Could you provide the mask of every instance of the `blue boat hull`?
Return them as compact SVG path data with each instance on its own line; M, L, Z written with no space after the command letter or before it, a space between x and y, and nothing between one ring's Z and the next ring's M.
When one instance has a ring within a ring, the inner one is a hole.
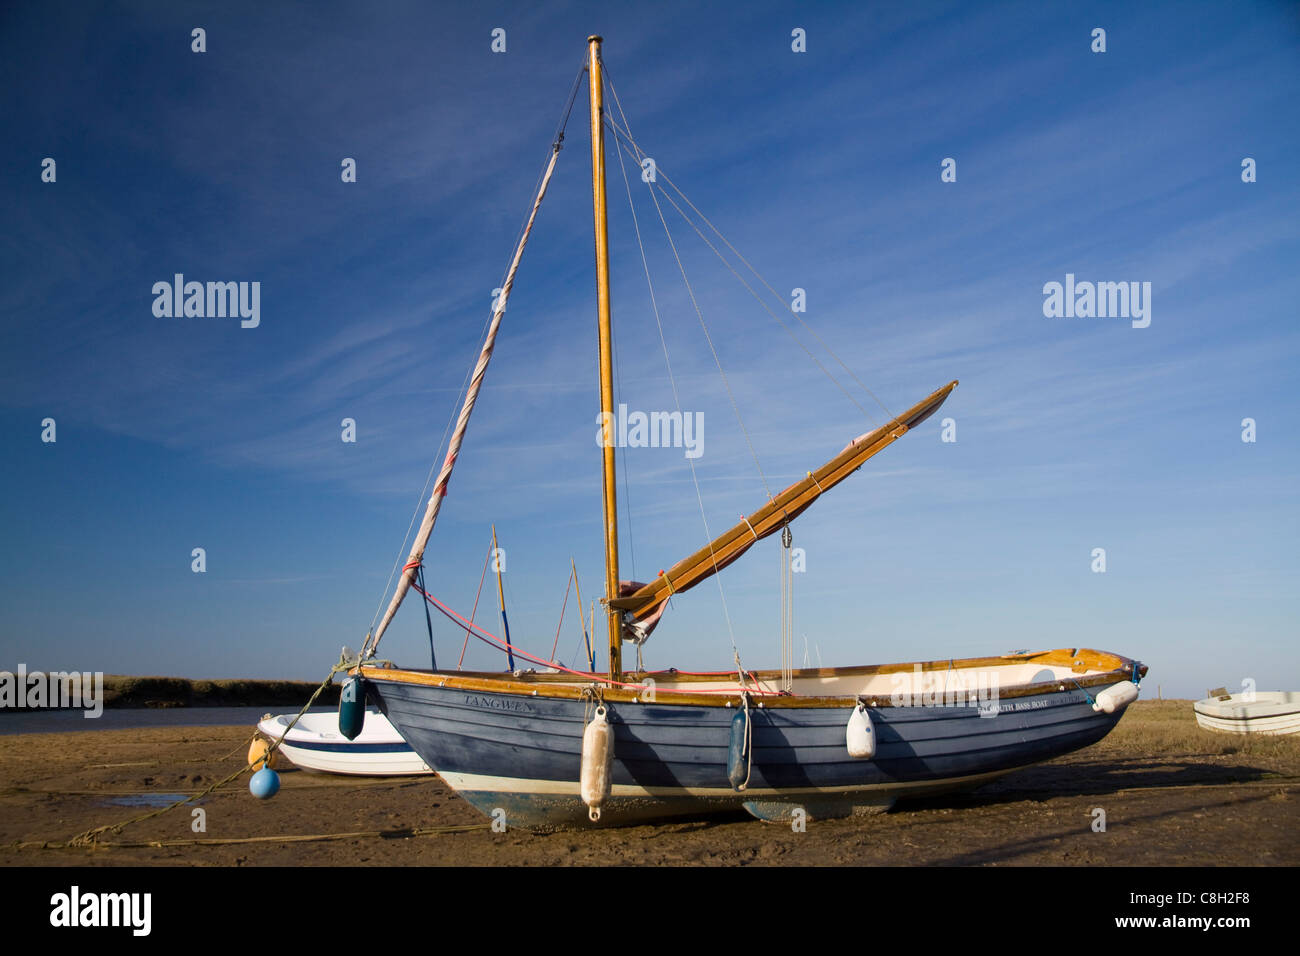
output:
M1108 734L1122 714L1097 712L1083 689L1047 692L1005 700L991 717L970 706L884 706L869 710L877 740L875 757L855 760L847 751L845 731L851 707L752 707L753 751L747 787L737 792L728 782L728 748L734 708L606 701L614 736L611 795L605 801L601 825L615 825L742 808L761 819L822 818L885 810L898 798L974 788L1007 772L1088 746ZM579 794L582 736L593 705L588 701L376 679L371 671L367 692L425 761L478 810L511 826L542 829L592 825Z

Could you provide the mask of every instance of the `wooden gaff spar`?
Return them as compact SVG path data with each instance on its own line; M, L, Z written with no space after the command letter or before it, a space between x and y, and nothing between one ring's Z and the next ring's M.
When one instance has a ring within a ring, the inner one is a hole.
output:
M457 792L489 817L504 811L507 825L538 829L623 824L742 808L762 820L816 819L884 809L900 798L975 787L1012 770L1087 746L1106 736L1136 695L1146 666L1113 653L1078 648L926 662L793 670L623 673L620 644L629 638L640 641L661 617L668 599L725 568L755 542L787 525L824 493L936 411L957 385L954 381L849 446L707 545L645 585L620 583L613 441L602 447L602 513L610 660L607 674L565 669L509 645L515 656L544 666L512 673L403 669L374 660L377 643L415 579L494 346L510 287L558 155L557 140L514 259L423 522L387 612L356 667L366 692L422 758ZM606 214L601 37L588 37L597 300L598 388L604 423L612 422L611 323ZM482 640L502 644L485 630L465 622ZM455 613L425 594L443 613Z
M823 494L847 478L866 461L934 413L958 383L954 381L935 392L889 423L857 438L827 463L775 496L770 502L661 575L653 582L642 586L629 595L610 601L610 606L625 612L635 621L657 619L666 601L674 594L685 591L721 570L737 559L755 543L789 524ZM639 639L647 632L629 623Z

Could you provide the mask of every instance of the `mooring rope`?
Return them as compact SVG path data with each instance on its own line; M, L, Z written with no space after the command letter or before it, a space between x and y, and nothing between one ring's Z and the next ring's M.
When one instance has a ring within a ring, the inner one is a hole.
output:
M117 823L98 826L78 834L68 841L67 847L94 845L101 834L108 832L118 832L127 826L156 817L208 795L254 768L254 762L250 762L241 768L192 795L163 807ZM340 654L340 661L331 668L330 672L282 734L270 744L265 754L258 757L256 763L268 766L273 755L277 751L285 736L298 722L325 689L331 684L336 673L348 671L356 666L356 660L346 660Z
M221 757L220 760L223 761L233 756L242 750L247 753L247 749L258 736L258 732L254 731L252 735L248 738L240 745Z
M434 827L423 827L387 830L375 830L303 835L280 834L234 838L200 838L165 840L114 842L95 841L94 846L98 848L163 848L189 846L211 846L268 843L314 842L358 838L404 838L476 831L491 828L489 823ZM26 841L10 844L14 849L67 849L78 848L81 844L40 841Z

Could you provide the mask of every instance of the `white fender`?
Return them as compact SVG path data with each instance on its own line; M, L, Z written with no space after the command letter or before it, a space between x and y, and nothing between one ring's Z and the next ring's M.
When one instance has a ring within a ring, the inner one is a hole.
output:
M859 703L851 713L846 729L846 744L848 752L853 758L870 758L874 756L876 748L876 738L871 720L865 706Z
M1139 697L1139 687L1133 681L1123 681L1097 694L1093 706L1094 711L1103 712L1110 714L1121 711Z
M597 707L593 719L586 727L583 738L580 783L581 800L589 807L589 817L593 822L599 820L603 803L611 791L611 768L613 752L613 730L606 718L606 708L602 705Z

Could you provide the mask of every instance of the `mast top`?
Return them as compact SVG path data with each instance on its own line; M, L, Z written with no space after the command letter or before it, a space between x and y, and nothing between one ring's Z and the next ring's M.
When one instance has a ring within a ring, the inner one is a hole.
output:
M587 41L589 44L593 42L598 43L603 42L603 37L597 34L593 34L588 36Z

